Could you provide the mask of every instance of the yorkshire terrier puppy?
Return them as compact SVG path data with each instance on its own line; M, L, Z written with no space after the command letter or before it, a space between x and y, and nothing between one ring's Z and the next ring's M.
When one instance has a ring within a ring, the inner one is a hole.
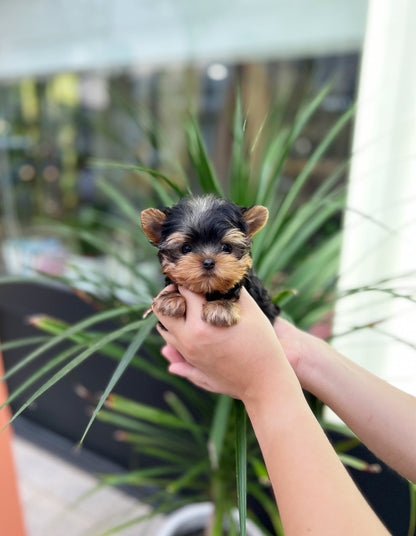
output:
M166 284L173 283L178 286L183 286L196 293L204 294L206 298L202 315L203 320L216 326L231 326L238 322L240 314L238 302L241 288L245 287L259 305L271 323L279 313L279 307L275 305L258 277L253 273L251 253L252 238L265 224L268 218L268 209L262 206L243 208L229 201L210 195L183 198L177 205L160 210L153 208L146 209L140 214L143 230L150 241L157 248L162 271L166 277ZM176 291L161 294L154 302L154 307L164 315L176 317L185 316L185 299Z

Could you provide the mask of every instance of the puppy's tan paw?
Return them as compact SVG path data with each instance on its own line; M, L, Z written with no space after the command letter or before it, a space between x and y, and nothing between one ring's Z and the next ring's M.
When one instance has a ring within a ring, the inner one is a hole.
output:
M175 291L175 292L166 293L161 295L154 299L153 304L155 310L161 314L166 316L175 317L184 317L186 310L186 302L184 298L179 293Z
M220 327L228 327L238 323L240 316L240 308L237 302L230 300L216 300L204 304L202 314L202 319L208 323Z

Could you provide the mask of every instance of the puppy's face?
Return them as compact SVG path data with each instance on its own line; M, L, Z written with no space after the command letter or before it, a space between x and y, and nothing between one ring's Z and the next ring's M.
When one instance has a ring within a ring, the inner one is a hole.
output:
M164 210L148 209L142 212L141 217L143 230L152 243L158 247L162 271L172 281L197 293L204 294L215 292L225 293L239 283L252 265L250 250L253 235L265 225L269 213L265 207L257 206L246 209L238 206L228 201L209 196L186 198L173 207Z

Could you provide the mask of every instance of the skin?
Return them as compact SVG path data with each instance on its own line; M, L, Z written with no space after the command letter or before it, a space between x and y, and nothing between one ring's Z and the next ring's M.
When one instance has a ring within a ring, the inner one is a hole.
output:
M416 482L416 459L414 448L416 437L415 417L416 413L416 398L396 388L353 362L335 350L324 341L298 329L280 317L275 323L275 331L288 359L304 389L312 393L327 405L341 418L369 449L393 469L412 482Z
M159 328L159 332L167 343L161 352L169 362L169 372L186 378L198 386L211 391L227 394L243 401L259 442L274 490L286 536L310 534L324 536L360 534L384 535L389 534L358 490L337 456L311 411L303 395L302 387L315 394L339 414L370 448L408 478L415 477L415 461L411 459L415 438L414 421L415 401L346 359L322 341L301 331L279 317L273 327L247 292L243 290L240 300L241 320L235 326L222 328L210 325L200 320L205 298L180 287L181 293L186 301L186 318L172 318L155 313L168 331Z

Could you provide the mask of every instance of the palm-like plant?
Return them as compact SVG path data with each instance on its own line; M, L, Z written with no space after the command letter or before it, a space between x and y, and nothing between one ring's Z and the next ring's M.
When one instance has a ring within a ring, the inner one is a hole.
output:
M115 360L116 364L113 376L97 401L93 414L81 442L96 417L120 428L117 437L156 459L154 467L134 470L126 475L103 477L103 485L126 483L153 488L154 492L150 498L157 506L156 511L167 511L187 501L209 499L215 502L215 517L209 531L211 536L221 536L224 518L236 504L235 487L240 498L240 531L244 534L246 492L261 504L268 514L275 534L283 534L275 505L267 489L267 475L254 434L246 425L244 411L240 404L226 397L202 393L182 380L168 374L159 355L160 341L152 334L155 318L142 319L141 315L162 285L161 277L149 277L143 263L154 263L153 273L160 273L153 250L138 227L138 209L108 181L100 180L99 187L119 208L118 216L102 217L103 230L96 233L61 227L62 232L76 235L114 259L123 269L126 283L121 284L102 274L97 286L97 274L77 274L76 280L61 278L61 282L71 287L83 280L100 290L88 292L98 307L96 314L73 325L67 325L59 320L43 317L32 318L32 323L49 334L48 338L5 374L5 380L47 351L66 341L70 344L11 393L8 403L24 392L29 392L27 400L14 414L13 420L39 396L94 353L99 352ZM238 98L232 129L233 139L228 180L220 181L208 156L197 120L192 115L186 125L187 144L197 186L193 187L185 174L179 182L143 165L129 165L112 162L95 163L109 170L114 167L127 169L148 180L162 205L175 204L179 197L195 191L225 196L240 205L264 204L269 208L269 224L255 239L253 253L255 269L286 314L300 327L307 329L332 309L336 297L336 281L341 234L339 230L317 242L314 248L307 248L310 240L318 235L323 226L341 213L345 204L345 187L340 178L347 164L342 165L317 188L309 198L300 203L300 197L316 164L353 115L353 108L346 111L336 122L313 152L305 166L285 194L281 187L282 172L291 148L329 91L327 87L300 109L292 125L283 125L268 138L266 124L262 127L252 146L248 148L245 133L246 121ZM167 410L161 410L112 394L120 375L129 367L134 367L170 385L172 389L166 396ZM127 256L107 239L115 232L129 242L130 250L139 252L137 256ZM103 335L94 329L99 323L109 319L119 322L117 328ZM21 346L34 341L14 341L3 348ZM34 384L44 379L41 387L30 393ZM237 452L237 479L235 475L234 450ZM230 534L237 533L237 528L230 524Z

